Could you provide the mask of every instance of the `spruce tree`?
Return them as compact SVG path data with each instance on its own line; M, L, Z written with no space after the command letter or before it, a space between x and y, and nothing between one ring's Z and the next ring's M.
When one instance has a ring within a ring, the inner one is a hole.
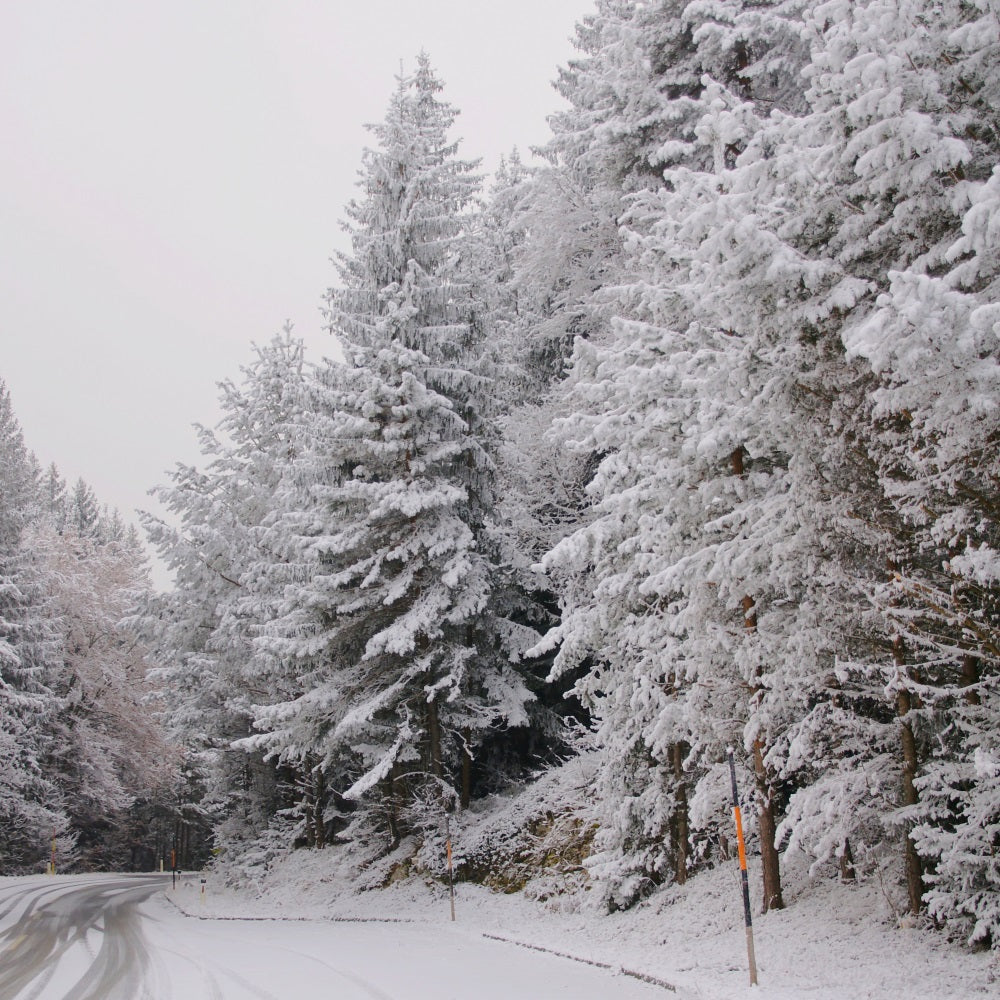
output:
M763 405L787 359L761 364L756 317L723 318L711 308L733 277L710 271L697 257L704 240L726 233L720 195L736 159L772 107L797 100L788 76L804 58L793 19L795 4L603 4L582 33L593 55L572 68L574 111L562 117L554 144L611 191L624 188L615 219L623 249L592 298L609 321L587 344L578 340L566 392L566 418L555 425L556 438L594 458L587 491L595 505L543 561L560 590L565 619L546 642L560 641L556 672L593 664L576 686L600 719L605 810L599 871L611 905L627 904L653 883L671 877L684 880L690 859L705 848L721 814L704 803L717 801L725 746L743 742L758 794L767 905L781 905L775 840L777 778L769 764L759 705L766 686L760 617L771 542L782 531L806 527L773 500L789 487L781 444L771 434L788 391ZM698 824L688 815L691 793L698 797ZM788 595L782 582L776 589L786 607Z
M305 433L311 449L303 453L283 506L285 527L298 535L297 559L314 559L314 570L290 589L288 613L256 645L265 655L297 659L303 683L294 700L270 706L258 716L264 745L309 746L352 796L378 798L386 805L390 830L399 833L397 807L447 804L456 796L467 800L473 757L491 727L522 724L526 691L512 664L534 636L506 618L504 570L496 564L489 526L493 502L492 425L489 373L485 365L484 295L478 286L475 202L480 182L447 135L457 112L439 98L441 86L423 53L413 74L400 76L384 122L371 127L377 145L364 153L360 198L346 209L352 250L338 258L341 283L328 294L329 327L345 347L346 367L330 366L317 383Z
M260 673L261 664L253 654L253 641L274 615L280 590L269 589L275 578L260 579L260 568L266 557L260 537L286 466L294 460L297 446L293 428L305 376L301 344L286 331L258 350L239 384L227 381L221 385L222 420L217 430L198 428L206 467L178 466L168 487L158 488L158 495L177 520L176 526L147 516L146 531L175 575L175 589L152 598L137 625L156 653L155 682L161 691L170 734L190 750L189 773L198 777L191 792L214 817L223 843L251 840L265 833L276 811L288 804L276 766L251 747L236 743L252 734L253 705L274 700L274 690L282 690L283 677Z
M63 834L68 830L65 803L48 764L54 749L53 723L63 706L52 687L59 669L60 642L46 594L44 573L30 547L27 531L37 515L41 500L37 464L27 450L6 386L0 381L0 762L0 865L8 874L30 871L43 854L53 831Z

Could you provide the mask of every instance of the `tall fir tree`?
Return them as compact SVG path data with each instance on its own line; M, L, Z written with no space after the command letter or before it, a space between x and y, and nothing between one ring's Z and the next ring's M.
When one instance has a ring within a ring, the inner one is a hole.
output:
M296 453L294 425L305 375L302 344L286 331L256 351L256 359L244 368L242 383L225 382L220 386L223 417L217 430L198 428L207 467L177 466L171 485L157 492L177 520L176 526L147 516L146 531L176 578L173 590L153 598L136 624L157 654L155 676L172 736L188 748L191 758L188 772L195 780L189 794L216 825L220 842L231 847L264 835L277 810L292 803L282 774L258 752L234 745L252 732L253 704L271 699L283 678L261 675L252 649L256 634L274 616L273 605L279 595L258 578L262 561L260 529L271 513L275 491Z
M579 342L566 388L569 416L557 424L557 438L594 457L594 474L587 488L596 506L544 562L561 590L565 618L548 642L561 641L556 671L593 664L576 686L598 715L605 758L606 821L599 839L604 851L596 867L612 905L628 903L657 880L683 878L713 829L697 834L688 807L693 789L702 817L727 744L745 741L759 793L766 905L782 905L774 837L776 776L767 769L755 704L763 691L759 585L764 574L747 533L759 532L762 557L769 539L795 523L766 496L787 489L778 442L771 439L748 402L775 389L775 371L760 367L752 324L712 315L708 306L723 290L695 257L700 242L719 228L719 192L728 171L765 114L798 98L788 78L804 59L792 4L602 4L584 34L594 53L563 80L575 80L573 98L590 116L574 111L576 159L610 188L625 190L616 219L622 250L605 286L593 293L610 322L591 344ZM750 453L761 459L755 472L748 471Z
M271 532L297 535L295 560L314 560L313 571L287 590L289 610L256 644L261 655L295 660L302 687L293 699L269 706L259 714L260 742L286 754L308 747L350 796L381 800L394 836L400 832L399 808L469 800L475 751L493 727L523 724L526 690L513 664L536 634L508 618L504 569L497 564L489 525L492 502L492 407L484 341L485 305L475 266L482 256L476 241L478 178L448 136L457 112L440 99L441 86L423 53L413 74L400 76L384 122L371 127L378 144L364 153L360 198L347 208L352 249L339 258L341 284L328 294L329 327L343 344L347 366L329 366L317 384L304 438L312 444L290 475L283 520Z
M60 642L46 593L43 570L31 552L25 532L37 516L40 503L39 471L33 456L28 451L5 384L0 381L0 762L0 865L9 873L26 872L40 859L53 832L67 833L68 822L61 793L47 765L53 751L52 721L62 707L52 686L59 668Z

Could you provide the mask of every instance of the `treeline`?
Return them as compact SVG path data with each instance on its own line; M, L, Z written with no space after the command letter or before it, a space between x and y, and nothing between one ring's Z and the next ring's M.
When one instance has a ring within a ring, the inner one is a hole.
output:
M908 906L992 943L1000 930L1000 778L998 581L1000 252L1000 22L987 0L601 1L576 32L580 56L558 75L569 108L555 116L541 168L508 159L487 193L449 136L455 118L425 57L399 84L365 159L326 313L346 361L308 365L291 335L276 338L222 395L226 416L217 432L202 430L205 468L179 468L162 496L181 526L149 525L178 582L148 616L177 736L200 748L205 801L225 815L217 836L235 852L266 841L321 845L351 822L381 823L391 843L568 750L566 715L589 721L603 760L594 805L599 831L589 870L609 907L627 906L665 880L680 882L724 853L728 830L726 748L734 746L752 796L766 907L782 907L781 852L798 851L845 881L896 872Z
M168 746L144 699L147 690L145 650L121 624L145 599L149 590L146 556L137 530L100 502L83 479L69 489L54 465L43 470L26 447L6 386L0 381L0 873L13 874L44 870L54 851L57 869L151 869L157 847L170 848L175 817L174 789L180 785L180 754Z

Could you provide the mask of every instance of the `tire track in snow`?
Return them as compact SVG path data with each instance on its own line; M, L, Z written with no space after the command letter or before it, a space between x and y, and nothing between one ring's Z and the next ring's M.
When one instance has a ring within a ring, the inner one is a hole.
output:
M78 946L91 960L83 974L66 995L67 1000L138 1000L148 961L148 951L135 910L139 902L157 890L159 884L148 879L106 878L64 881L57 885L38 883L4 892L4 920L16 914L16 920L0 935L0 942L8 942L0 954L0 996L11 998L27 991L25 1000L41 996L66 954ZM102 944L95 955L89 935L97 934Z
M395 1000L395 998L383 991L377 986L359 975L342 969L310 953L272 943L268 945L270 949L290 955L301 961L305 960L320 966L339 978L344 979L360 989L372 1000ZM172 900L164 896L183 916L216 923L237 922L241 921L282 923L287 922L322 922L312 921L308 918L296 918L292 921L277 920L273 918L214 918L209 916L188 914ZM215 966L219 972L231 979L260 1000L282 1000L284 999L255 986L229 969L209 962ZM411 921L393 920L365 920L360 922L380 922L394 923ZM233 938L223 937L218 939L231 944L240 942ZM189 961L196 961L188 956L181 955ZM339 922L355 922L343 920Z

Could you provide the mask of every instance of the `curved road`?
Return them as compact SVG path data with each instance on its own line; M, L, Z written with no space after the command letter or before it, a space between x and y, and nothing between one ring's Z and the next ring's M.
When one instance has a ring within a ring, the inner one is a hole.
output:
M0 1000L313 1000L510 1000L556 1000L562 996L574 1000L649 1000L671 995L656 987L602 970L490 940L471 930L449 923L353 923L316 920L217 920L187 916L168 898L169 876L93 875L0 879ZM176 888L176 897L197 911L199 886L192 881Z
M136 912L138 905L165 885L163 876L100 876L70 881L62 879L25 879L22 885L8 883L0 893L0 989L0 999L14 998L27 989L34 997L53 984L66 1000L137 1000L145 995L143 985L150 960L150 951ZM64 974L69 970L75 981L63 985L51 983L57 972Z

